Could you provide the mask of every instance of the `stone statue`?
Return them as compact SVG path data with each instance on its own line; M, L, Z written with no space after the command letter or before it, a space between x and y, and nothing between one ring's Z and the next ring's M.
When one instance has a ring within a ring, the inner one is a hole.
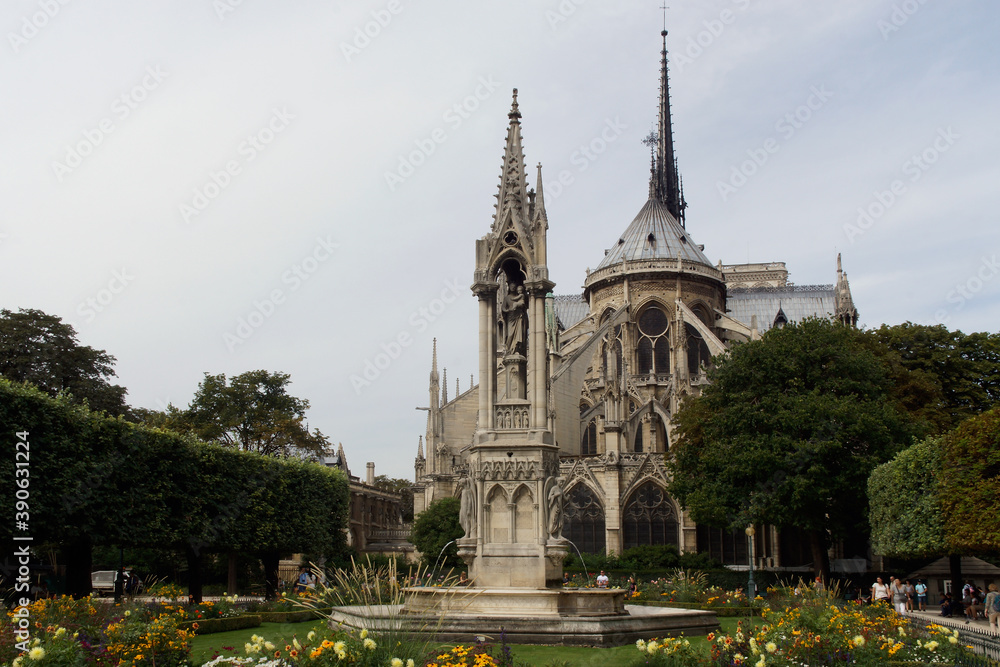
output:
M563 510L564 496L560 478L556 477L550 477L550 486L547 496L548 518L548 532L551 539L558 539L562 537L563 519Z
M510 286L510 288L502 304L502 311L505 323L505 346L507 354L524 354L527 331L526 298L523 285L515 284Z
M459 482L459 488L461 489L460 500L460 513L459 518L460 524L464 531L466 538L476 538L476 504L474 482L471 477L464 477Z

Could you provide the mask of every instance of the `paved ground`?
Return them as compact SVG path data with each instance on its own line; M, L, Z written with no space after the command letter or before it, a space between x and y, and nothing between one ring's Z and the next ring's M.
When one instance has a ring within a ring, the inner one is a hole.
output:
M942 617L939 611L933 611L929 610L926 612L912 612L911 615L932 622L949 627L966 628L975 628L977 631L1000 636L1000 632L995 628L991 628L987 620L982 619L967 622L967 620L964 616L946 617Z

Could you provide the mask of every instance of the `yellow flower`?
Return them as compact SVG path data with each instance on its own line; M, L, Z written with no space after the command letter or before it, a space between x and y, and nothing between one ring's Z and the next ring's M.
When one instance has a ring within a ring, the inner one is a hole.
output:
M393 667L403 667L403 663L404 664L402 660L398 658L393 658L390 662L390 666Z
M366 649L371 650L375 650L377 646L375 641L369 638L365 638L363 644Z
M338 641L332 645L335 652L339 654L345 652L345 643L342 641ZM324 641L324 645L328 644Z
M636 644L637 649L644 652L646 648L646 643L643 639L638 639L635 644Z
M777 648L776 644L773 642L769 642L765 645L765 649L766 649L768 653L772 653L772 654L776 652Z
M413 659L407 659L406 663L406 667L415 667L415 663L414 663Z
M362 640L368 637L368 632L366 628L361 630L360 635L360 637Z
M312 641L315 639L316 635L315 631L310 631L307 635L307 639L308 641Z
M861 635L856 635L852 640L856 647L857 646L863 646L865 643L865 638Z
M35 661L39 661L44 658L46 653L44 649L40 646L35 646L29 651L28 655L29 659Z

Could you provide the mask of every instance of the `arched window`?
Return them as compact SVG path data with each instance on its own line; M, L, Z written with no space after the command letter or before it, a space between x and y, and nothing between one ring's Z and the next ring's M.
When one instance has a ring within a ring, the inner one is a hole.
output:
M604 553L606 546L604 509L596 495L586 484L578 483L565 494L563 536L575 544L580 551L586 553Z
M639 339L637 343L636 352L637 373L642 374L656 373L661 374L669 373L669 343L667 335L668 329L668 320L663 310L656 306L649 306L641 314L638 319Z
M678 521L674 505L661 487L651 481L647 481L634 491L625 505L622 515L624 533L623 548L627 549L642 545L653 545L678 544Z
M698 330L691 323L685 323L685 329L687 337L688 370L691 375L695 375L699 373L699 368L701 365L708 366L711 360L711 356L707 345Z
M596 455L597 451L596 443L597 441L597 430L596 421L592 419L585 428L581 440L581 455L587 456Z

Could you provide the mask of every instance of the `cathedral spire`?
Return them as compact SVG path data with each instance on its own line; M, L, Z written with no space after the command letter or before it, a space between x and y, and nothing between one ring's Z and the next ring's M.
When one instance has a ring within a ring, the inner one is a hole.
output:
M421 460L425 458L424 456L423 435L419 436L418 445L417 460Z
M671 214L685 227L684 212L686 205L681 192L677 164L674 152L669 95L668 65L666 43L667 30L661 32L663 43L661 54L661 72L656 164L656 198L665 205Z
M517 222L522 227L529 221L526 219L528 202L526 173L520 128L520 115L517 99L517 88L513 92L512 106L508 114L509 122L507 139L501 174L496 214L494 220L494 230L503 223L509 209Z
M442 391L442 404L446 404L448 401L447 371L445 367L443 370Z

